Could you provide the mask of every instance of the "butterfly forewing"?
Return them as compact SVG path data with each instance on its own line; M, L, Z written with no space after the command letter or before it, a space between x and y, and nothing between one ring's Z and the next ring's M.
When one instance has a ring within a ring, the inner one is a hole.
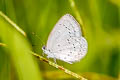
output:
M64 36L69 35L67 36L72 35L73 35L73 34L78 37L80 37L82 35L80 27L76 20L73 18L75 17L73 17L69 14L67 14L63 16L57 23L51 32L48 38L47 44L47 48L51 50L52 50L52 49L55 44L55 42L56 44L58 40L59 41L58 37L59 38L60 38L61 40L62 36L66 35Z

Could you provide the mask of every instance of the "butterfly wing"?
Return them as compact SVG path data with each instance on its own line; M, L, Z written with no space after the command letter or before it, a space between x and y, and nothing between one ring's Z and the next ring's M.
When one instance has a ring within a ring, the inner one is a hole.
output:
M56 45L61 45L59 46L54 46L56 47L53 53L54 53L54 54L56 58L64 61L70 63L78 61L80 61L80 59L81 59L85 56L87 52L87 46L88 48L87 43L87 42L85 38L83 37L77 38L79 37L70 37L72 38L68 38L66 39L66 38L62 41L57 43ZM69 41L67 40L68 39L69 39Z
M82 36L82 35L81 31L80 26L76 20L75 21L74 17L69 14L67 14L63 16L58 22L53 29L50 35L49 36L47 43L47 49L51 51L53 54L54 52L55 58L68 62L72 62L77 61L81 58L79 55L77 59L74 59L77 54L78 56L78 54L83 48L84 47L80 47L84 45L85 47L85 51L86 51L87 47L86 44L87 46L87 42ZM82 54L84 54L87 52L82 52L84 53L80 53ZM81 42L83 41L83 43L79 43Z
M47 49L48 49L52 50L53 46L54 46L56 41L58 40L59 41L58 37L59 38L61 39L61 37L65 35L66 36L67 34L68 36L71 31L71 36L73 32L74 34L76 31L76 35L79 37L80 37L82 33L81 32L79 24L78 25L77 21L73 18L74 17L69 14L67 14L63 16L57 23L51 32L48 38L47 43Z

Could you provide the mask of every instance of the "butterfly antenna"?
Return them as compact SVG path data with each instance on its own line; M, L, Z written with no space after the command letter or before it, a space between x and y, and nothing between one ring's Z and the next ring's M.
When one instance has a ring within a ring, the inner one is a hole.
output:
M36 34L34 32L31 33L34 35L40 40L41 43L43 43L41 44L42 46L45 45L45 42L42 41L41 38ZM42 45L42 44L44 44Z

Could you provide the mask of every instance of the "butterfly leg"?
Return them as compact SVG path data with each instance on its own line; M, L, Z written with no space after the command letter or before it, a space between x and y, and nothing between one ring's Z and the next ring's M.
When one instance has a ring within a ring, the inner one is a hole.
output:
M57 58L54 58L54 61L57 65L56 59Z

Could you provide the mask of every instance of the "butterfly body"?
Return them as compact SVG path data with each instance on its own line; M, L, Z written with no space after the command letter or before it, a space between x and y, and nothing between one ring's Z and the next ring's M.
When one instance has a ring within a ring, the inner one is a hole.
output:
M86 39L83 36L82 38L82 33L80 27L80 26L73 16L69 15L71 14L67 14L63 16L58 22L55 26L50 34L47 42L47 46L43 48L42 48L44 53L48 55L49 58L52 58L61 60L71 64L74 62L80 61L80 59L81 59L86 55L87 51L87 47L88 47Z

